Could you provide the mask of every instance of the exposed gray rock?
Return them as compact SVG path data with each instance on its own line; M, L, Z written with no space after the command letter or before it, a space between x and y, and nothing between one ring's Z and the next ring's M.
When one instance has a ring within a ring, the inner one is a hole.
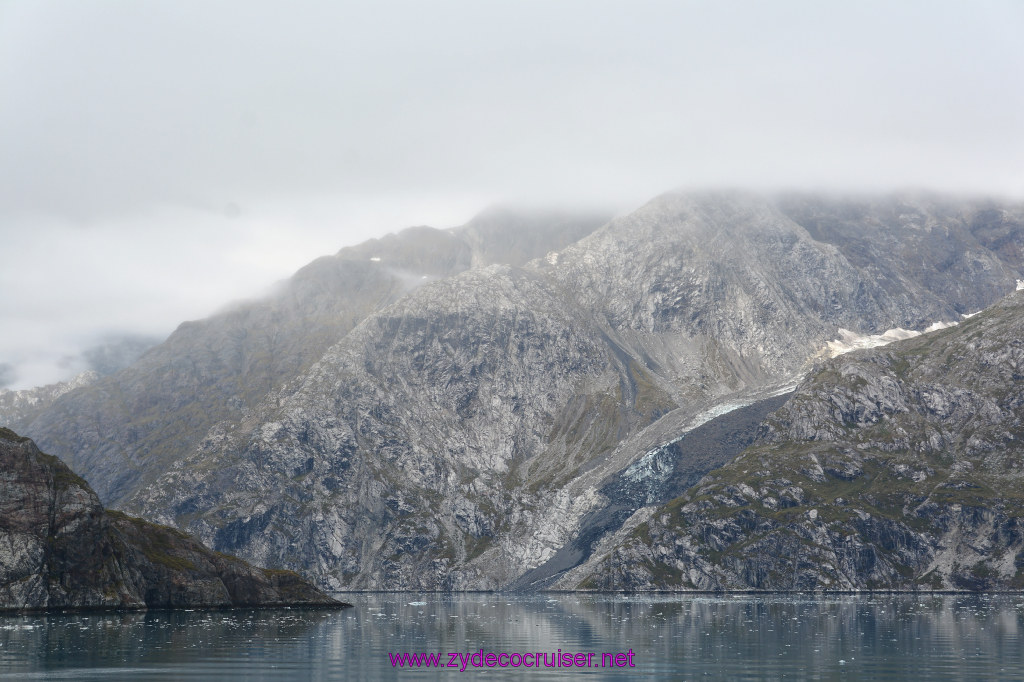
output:
M219 550L308 572L327 586L364 588L463 589L504 587L557 556L617 503L608 485L653 450L664 450L707 411L753 402L806 374L841 327L862 334L954 321L1011 291L1022 267L1024 208L979 202L941 202L926 197L834 201L805 196L773 200L738 193L671 193L594 231L582 223L547 217L510 233L501 228L519 220L494 211L463 228L444 232L422 227L355 247L309 265L272 297L186 326L127 370L63 397L24 428L96 480L103 495L130 510L195 533ZM805 488L782 482L763 499L776 509L807 502ZM672 466L697 478L721 462L696 457ZM624 521L623 533L638 528L652 509L644 505ZM745 487L715 493L725 505L740 506ZM665 492L656 466L640 488ZM937 410L949 409L951 397L943 393L928 398ZM837 462L836 469L856 477L856 464ZM589 546L605 552L608 537L594 537ZM822 465L803 467L819 478L829 474ZM864 224L863 234L850 236L844 226ZM513 265L485 267L489 260L504 257Z
M69 380L28 389L15 390L0 388L0 414L6 422L12 424L24 421L30 421L49 408L56 399L69 392L86 386L99 379L99 374L90 370L81 373Z
M215 433L140 500L142 508L160 510L170 522L191 514L190 529L218 547L233 546L263 560L302 566L310 556L337 587L383 588L399 583L414 588L494 589L521 572L525 556L495 547L495 541L534 532L535 496L547 495L597 448L613 448L619 432L627 432L676 406L649 384L642 368L619 366L602 333L543 278L523 270L494 265L426 286L365 321L309 370L300 382L275 395L230 431ZM604 405L599 419L574 403ZM275 528L302 528L279 536Z
M919 194L893 197L830 198L810 195L792 195L778 200L779 209L803 227L816 240L834 245L853 266L867 273L892 295L898 292L908 310L920 309L921 317L908 316L903 323L890 325L917 329L940 319L951 319L946 313L934 314L947 306L961 314L977 312L1008 292L1007 282L1022 275L1024 259L1024 224L1020 205L1004 205L988 200L958 200L936 195Z
M54 453L92 481L105 503L117 505L133 492L151 485L156 477L193 449L214 425L223 420L237 420L283 382L295 378L368 315L391 304L422 284L462 272L472 265L526 260L568 244L604 223L607 217L596 213L518 212L494 209L458 229L446 230L418 227L340 250L336 255L320 258L303 268L266 298L239 304L204 320L183 323L165 342L153 348L130 367L60 397L44 409L14 410L0 396L0 422L34 438L44 450Z
M727 463L753 441L759 422L787 400L791 392L766 398L710 418L673 439L650 450L626 468L607 478L599 488L600 494L608 503L588 513L581 519L575 536L543 564L524 573L510 587L516 590L540 590L554 584L562 574L587 560L592 555L595 543L617 530L640 509L646 506L668 502L684 492L710 470Z
M872 350L856 352L827 362L801 385L792 399L763 424L756 444L674 501L646 512L647 520L634 525L561 582L560 587L642 590L732 589L795 590L866 589L1024 589L1024 337L1024 292L1016 292L990 309L954 327Z
M260 570L239 559L211 551L180 531L104 510L90 487L55 457L41 453L32 441L0 428L0 610L87 608L118 608L300 605L342 606L291 571Z
M363 320L316 363L238 419L219 422L198 448L129 500L130 509L192 531L214 546L255 560L309 571L335 588L486 589L508 586L585 533L588 521L616 504L604 487L648 452L671 442L702 412L728 401L742 404L802 375L841 326L864 333L957 317L956 304L939 289L916 302L903 288L917 280L876 282L874 269L852 265L839 246L817 240L770 201L746 195L670 194L523 268L488 267L425 285ZM721 462L708 461L702 471L695 461L686 467L696 478ZM1014 273L1000 274L1004 292L1014 287Z

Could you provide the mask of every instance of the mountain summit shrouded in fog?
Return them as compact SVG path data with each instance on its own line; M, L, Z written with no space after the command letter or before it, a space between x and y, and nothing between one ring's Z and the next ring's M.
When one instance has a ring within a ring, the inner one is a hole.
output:
M1024 209L1021 205L914 195L840 199L808 194L768 197L742 192L672 192L605 223L599 216L490 212L454 231L415 228L313 261L268 297L186 324L127 368L21 410L13 426L86 476L105 502L187 530L217 549L260 563L299 569L331 587L382 589L488 589L553 580L597 551L634 516L669 501L750 443L759 421L845 337L954 324L1014 291L1024 272Z
M715 531L757 521L759 545L795 557L799 586L827 584L801 564L800 541L834 531L832 585L1017 585L1020 529L980 507L1017 504L979 471L1006 463L977 449L990 442L1017 456L1017 428L985 407L994 404L1019 421L1011 389L995 380L969 390L942 371L953 338L963 368L991 362L1004 352L959 335L1005 328L991 316L965 317L1001 304L1024 277L1024 50L1024 7L1018 2L583 2L317 2L121 3L12 0L0 7L0 424L32 439L90 482L102 503L188 531L215 550L306 574L325 587L380 589L536 589L554 585L771 586L785 566L757 561ZM928 415L980 405L979 437L929 469L906 461L944 434ZM781 481L755 473L758 496L731 497L744 451L791 472ZM831 448L839 478L797 483L805 464L781 454ZM999 548L952 567L948 530ZM862 511L813 517L806 504L838 496ZM936 514L917 514L909 501L934 479ZM882 490L847 472L858 466L892 484ZM859 433L876 451L837 455ZM892 351L846 350L916 335ZM864 366L865 358L885 359L893 372ZM775 425L778 440L766 444L761 424ZM647 555L648 536L665 539Z
M477 3L470 0L302 3L297 8L266 2L73 3L11 0L0 9L0 229L5 258L0 273L0 329L18 328L0 339L0 382L21 389L74 377L84 350L117 336L167 337L180 321L204 318L230 301L263 292L313 258L408 225L456 226L494 202L628 212L662 188L735 186L767 191L791 187L862 192L914 187L973 194L1021 196L1024 147L1024 53L1019 48L1024 9L1012 0L979 3L637 2Z

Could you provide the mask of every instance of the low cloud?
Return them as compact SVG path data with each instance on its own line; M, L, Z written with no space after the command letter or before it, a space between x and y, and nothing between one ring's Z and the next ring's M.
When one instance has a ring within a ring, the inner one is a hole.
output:
M12 384L16 378L16 374L14 366L9 363L0 363L0 389L5 388Z
M163 340L160 336L151 336L129 335L119 338L111 339L100 345L86 349L82 355L88 369L96 372L101 375L108 375L128 366L140 357L148 350Z
M0 336L0 361L15 369L9 384L21 389L65 380L86 369L117 365L134 344L105 348L114 339L164 339L183 321L204 318L234 301L259 297L316 257L337 252L343 246L427 220L442 227L464 223L473 213L477 198L455 197L446 203L430 196L393 194L359 198L302 196L279 202L238 202L238 213L171 206L100 222L77 222L52 216L24 216L4 226L4 253L13 254L0 269L0 291L18 292L16 296L0 296L0 326L9 332Z
M0 238L6 259L0 273L0 296L0 361L15 368L14 386L68 378L60 358L76 358L110 334L168 335L180 321L207 315L233 299L253 297L313 258L412 224L452 227L492 203L628 207L677 186L870 190L911 187L1017 196L1024 190L1024 87L1024 51L1018 47L1024 8L1019 2L696 3L653 0L484 3L468 0L389 0L381 6L356 3L315 3L298 10L268 1L164 4L36 1L6 4L0 14Z

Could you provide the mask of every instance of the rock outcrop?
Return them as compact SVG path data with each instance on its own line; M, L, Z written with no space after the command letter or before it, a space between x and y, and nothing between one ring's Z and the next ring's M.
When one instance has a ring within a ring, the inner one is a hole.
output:
M0 610L35 610L81 608L155 608L298 605L317 606L342 606L293 572L258 569L235 557L214 552L180 531L115 512L105 512L92 488L55 457L41 453L32 441L0 427Z
M644 510L631 525L558 583L559 587L637 590L679 590L1024 589L1024 292L1018 291L993 307L955 326L877 349L854 352L826 362L800 386L794 396L761 426L756 443L669 504Z
M0 416L4 423L10 424L33 421L35 417L46 411L58 398L76 389L85 387L99 379L100 375L94 371L87 370L66 381L49 384L28 389L13 390L0 388Z

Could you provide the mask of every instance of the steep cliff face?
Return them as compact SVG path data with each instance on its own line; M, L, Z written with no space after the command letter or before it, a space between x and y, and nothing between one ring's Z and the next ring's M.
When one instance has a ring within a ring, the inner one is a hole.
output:
M19 409L0 394L0 421L34 438L44 450L57 454L91 481L106 504L118 504L134 491L144 487L202 440L208 430L220 421L239 419L247 409L255 407L271 390L309 368L329 348L367 316L395 302L423 283L460 273L472 265L526 260L568 244L605 222L605 215L593 213L516 212L494 209L459 228L444 231L422 226L341 250L335 255L318 259L295 274L268 297L235 306L205 320L184 323L162 344L152 349L130 367L49 401L46 409Z
M611 589L1019 589L1024 587L1024 341L1024 292L1018 292L957 326L878 349L861 351L828 361L801 385L792 399L761 426L757 442L726 466L713 472L684 495L663 506L647 509L585 564L565 577L559 586Z
M40 452L33 442L7 429L0 429L0 609L125 608L205 606L340 605L290 571L264 571L236 558L213 552L179 531L114 512L105 512L91 487L56 458Z
M646 358L664 368L664 372L687 380L726 364L740 381L759 381L765 374L798 370L807 359L807 352L834 338L838 327L869 335L897 327L919 329L939 320L955 321L990 304L1009 291L1024 266L1024 209L969 202L952 203L926 198L873 198L856 201L793 196L774 201L739 193L671 193L658 198L561 251L533 264L574 292L582 305L603 315L613 328L633 336ZM680 356L694 358L697 364L681 362Z
M552 559L617 504L615 486L632 467L636 488L668 491L634 464L651 451L675 452L671 445L701 414L754 401L801 376L841 327L865 333L959 317L958 306L984 301L986 293L965 302L949 287L925 294L915 278L876 280L877 264L853 265L839 245L816 239L774 203L748 195L670 194L525 267L481 267L423 286L367 317L312 365L241 416L217 423L199 446L126 500L129 509L194 532L211 545L266 563L302 568L333 587L473 589L506 586ZM698 454L672 466L695 479L725 462ZM998 279L1002 292L1013 290L1016 273L1003 264ZM872 257L895 269L901 256L880 252ZM960 216L942 224L941 230L967 230ZM601 523L597 531L612 532L618 525ZM600 533L582 545L599 547Z
M717 396L744 386L754 386L799 371L811 352L821 346L839 326L855 329L893 326L908 315L888 293L878 289L869 273L858 271L831 245L813 240L806 231L763 198L740 194L680 194L664 195L558 253L533 263L536 268L574 293L580 305L600 316L625 339L631 350L659 374L669 377L685 399L709 397L693 393L707 386Z
M335 584L356 587L493 588L515 576L530 553L519 546L532 535L537 494L544 495L589 458L612 447L623 434L675 407L640 368L618 362L604 335L537 274L496 265L423 287L402 301L367 319L307 372L236 425L212 435L155 488L137 498L141 508L158 510L220 547L233 546L251 556L298 566L311 561Z
M977 312L1005 294L1010 278L1019 277L1024 261L1024 213L1019 205L1003 205L986 200L966 201L921 194L896 197L866 197L858 199L842 199L794 195L782 198L777 203L780 210L807 230L814 240L834 245L853 266L870 274L880 287L899 297L906 311L920 311L920 316L907 315L902 323L888 326L918 328L938 319L950 319L946 313L934 314L945 309L964 314Z

